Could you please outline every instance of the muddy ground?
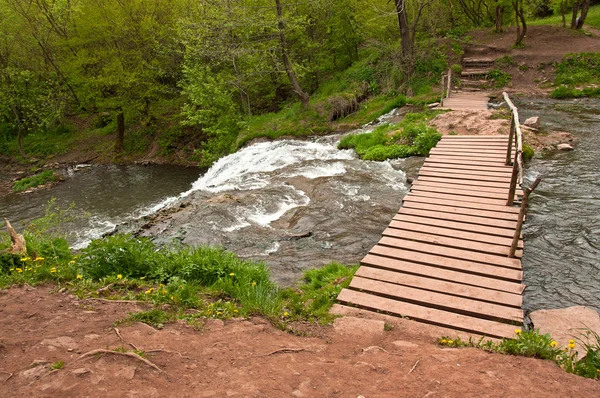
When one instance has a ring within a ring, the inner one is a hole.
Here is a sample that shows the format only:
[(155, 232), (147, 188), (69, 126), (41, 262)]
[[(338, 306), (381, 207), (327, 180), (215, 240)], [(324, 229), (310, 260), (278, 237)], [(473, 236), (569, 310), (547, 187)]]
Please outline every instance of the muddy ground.
[[(303, 327), (312, 337), (297, 336), (280, 331), (261, 318), (221, 320), (206, 320), (198, 329), (183, 323), (170, 324), (159, 330), (141, 323), (118, 326), (120, 338), (115, 331), (113, 323), (142, 308), (138, 305), (79, 300), (69, 294), (57, 293), (55, 287), (25, 288), (0, 290), (0, 397), (316, 397), (508, 397), (600, 397), (600, 382), (568, 374), (549, 361), (487, 353), (473, 348), (460, 349), (439, 347), (435, 342), (444, 330), (403, 319), (392, 320), (392, 331), (383, 331), (382, 322), (346, 317), (334, 327)], [(78, 359), (92, 350), (124, 347), (131, 351), (133, 346), (146, 352), (145, 356), (157, 369), (133, 357), (118, 355), (93, 355)], [(64, 361), (64, 367), (53, 371), (50, 365)]]

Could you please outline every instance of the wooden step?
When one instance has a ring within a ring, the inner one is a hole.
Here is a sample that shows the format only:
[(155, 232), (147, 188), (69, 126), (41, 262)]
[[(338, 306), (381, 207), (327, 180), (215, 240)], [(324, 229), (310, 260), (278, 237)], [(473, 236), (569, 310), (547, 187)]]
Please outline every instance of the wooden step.
[(442, 168), (449, 171), (454, 170), (469, 170), (479, 172), (495, 173), (499, 176), (506, 177), (510, 177), (512, 174), (513, 168), (509, 166), (504, 166), (500, 164), (496, 165), (483, 166), (479, 165), (458, 164), (448, 163), (434, 163), (427, 159), (422, 167)]
[(507, 197), (509, 190), (508, 184), (501, 188), (480, 186), (475, 185), (463, 184), (458, 184), (454, 182), (450, 181), (446, 182), (441, 182), (423, 181), (419, 179), (413, 181), (412, 186), (426, 186), (444, 188), (474, 191), (475, 192), (489, 192), (503, 195), (503, 197)]
[(405, 208), (414, 208), (416, 209), (433, 211), (443, 213), (448, 213), (482, 217), (516, 222), (518, 218), (518, 214), (476, 209), (468, 207), (461, 207), (424, 203), (421, 201), (406, 201), (403, 206)]
[(421, 264), (408, 260), (404, 260), (389, 258), (373, 254), (368, 254), (361, 262), (361, 267), (373, 267), (381, 269), (390, 270), (398, 273), (414, 275), (446, 281), (479, 287), (491, 290), (495, 290), (521, 296), (526, 286), (516, 282), (511, 282), (494, 278), (466, 273), (460, 271), (440, 268), (432, 266)]
[(424, 217), (435, 219), (445, 220), (464, 223), (508, 229), (514, 231), (516, 227), (517, 222), (492, 218), (458, 214), (412, 208), (408, 207), (402, 207), (397, 214), (400, 215), (408, 215)]
[(470, 224), (465, 222), (445, 220), (443, 219), (403, 214), (398, 214), (394, 216), (394, 221), (401, 221), (433, 226), (438, 226), (444, 228), (454, 229), (462, 231), (472, 232), (513, 239), (514, 234), (514, 230), (498, 227), (493, 227), (485, 225)]
[(505, 183), (501, 183), (485, 181), (469, 180), (456, 179), (452, 178), (439, 177), (419, 176), (416, 181), (438, 182), (445, 183), (452, 183), (458, 185), (476, 186), (483, 187), (502, 188), (508, 185)]
[(427, 167), (422, 167), (419, 171), (419, 178), (424, 176), (428, 177), (441, 178), (450, 178), (465, 181), (469, 180), (485, 182), (503, 183), (501, 184), (510, 183), (511, 180), (510, 177), (500, 177), (496, 175), (488, 176), (484, 176), (476, 174), (466, 173), (468, 174), (463, 173), (459, 170), (452, 170), (453, 172), (443, 169)]
[(427, 173), (432, 173), (434, 172), (442, 174), (458, 174), (475, 176), (480, 177), (495, 177), (497, 181), (506, 182), (510, 182), (511, 177), (511, 173), (490, 171), (485, 171), (474, 169), (468, 169), (466, 165), (464, 168), (459, 168), (455, 169), (445, 168), (438, 165), (435, 166), (425, 165), (419, 170), (419, 174), (423, 171)]
[(508, 192), (504, 193), (491, 192), (487, 191), (472, 190), (468, 189), (455, 189), (443, 186), (435, 185), (428, 185), (416, 183), (418, 184), (412, 184), (411, 191), (415, 192), (418, 191), (434, 192), (448, 194), (462, 195), (467, 197), (498, 199), (502, 201), (506, 201), (508, 196)]
[(445, 193), (441, 192), (433, 192), (429, 190), (418, 189), (418, 187), (414, 187), (416, 188), (411, 189), (411, 193), (417, 196), (430, 196), (448, 199), (449, 197), (453, 197), (451, 199), (459, 200), (463, 202), (470, 202), (486, 204), (491, 205), (501, 206), (506, 204), (506, 199), (499, 199), (480, 197), (471, 196), (458, 194), (449, 192)]
[(486, 204), (470, 203), (466, 203), (458, 202), (453, 199), (440, 199), (424, 193), (419, 195), (410, 193), (403, 198), (403, 202), (416, 202), (456, 207), (465, 208), (486, 210), (502, 213), (519, 214), (519, 208), (506, 206), (507, 205), (494, 206)]
[(405, 317), (415, 320), (444, 327), (449, 327), (466, 332), (483, 334), (490, 337), (501, 338), (509, 338), (514, 337), (514, 326), (488, 320), (457, 314), (451, 313), (437, 309), (424, 307), (383, 297), (376, 296), (347, 289), (343, 289), (338, 298), (340, 302), (357, 306), (374, 311), (387, 313), (387, 314)]

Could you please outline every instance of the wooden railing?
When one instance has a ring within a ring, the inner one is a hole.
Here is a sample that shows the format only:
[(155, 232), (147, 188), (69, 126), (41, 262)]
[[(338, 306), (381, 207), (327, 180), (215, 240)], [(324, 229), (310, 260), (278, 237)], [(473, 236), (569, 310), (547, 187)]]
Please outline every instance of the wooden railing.
[(443, 105), (444, 98), (448, 98), (450, 94), (451, 88), (452, 75), (452, 71), (450, 68), (446, 74), (442, 73), (441, 85), (441, 89), (440, 106), (444, 106)]
[[(506, 92), (503, 92), (503, 96), (511, 111), (511, 121), (506, 159), (506, 165), (512, 165), (513, 167), (509, 191), (507, 199), (507, 206), (513, 206), (517, 185), (522, 188), (523, 178), (523, 136), (520, 126), (518, 110), (511, 100)], [(509, 252), (509, 257), (515, 257), (515, 253), (521, 236), (523, 224), (528, 206), (529, 196), (535, 189), (542, 179), (538, 177), (524, 192), (517, 221), (517, 225)], [(512, 156), (513, 148), (513, 143), (515, 148), (514, 157)]]

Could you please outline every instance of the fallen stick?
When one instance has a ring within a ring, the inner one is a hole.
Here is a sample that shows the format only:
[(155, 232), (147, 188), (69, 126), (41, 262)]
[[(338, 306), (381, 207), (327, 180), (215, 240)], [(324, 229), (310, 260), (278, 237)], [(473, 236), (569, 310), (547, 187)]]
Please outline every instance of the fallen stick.
[(95, 292), (99, 294), (104, 292), (108, 290), (115, 285), (113, 284), (115, 283), (111, 283), (106, 286), (97, 290), (97, 291)]
[(285, 353), (295, 353), (304, 351), (308, 351), (306, 349), (302, 348), (282, 348), (263, 355), (257, 355), (254, 357), (265, 357), (278, 354)]
[(410, 375), (416, 368), (419, 363), (420, 360), (417, 360), (416, 362), (407, 374), (408, 375)]
[(10, 373), (8, 377), (3, 381), (3, 385), (5, 383), (13, 377), (14, 373)]
[(120, 339), (123, 344), (127, 344), (129, 345), (137, 351), (142, 351), (132, 343), (129, 343), (125, 342), (125, 341), (120, 333), (119, 329), (115, 327), (113, 328), (115, 332)]
[(134, 353), (130, 352), (122, 352), (114, 351), (103, 349), (96, 349), (83, 354), (72, 362), (74, 363), (84, 358), (98, 354), (108, 354), (122, 356), (130, 357), (138, 360), (153, 368), (161, 373), (166, 373), (156, 365), (150, 361)]
[(147, 301), (137, 300), (115, 300), (100, 298), (87, 298), (83, 300), (87, 300), (100, 301), (106, 302), (113, 303), (124, 303), (135, 304), (148, 303)]
[(378, 349), (388, 354), (392, 355), (401, 356), (400, 354), (392, 353), (379, 346), (370, 346), (366, 348), (364, 348), (362, 349), (363, 353), (367, 352), (373, 349)]

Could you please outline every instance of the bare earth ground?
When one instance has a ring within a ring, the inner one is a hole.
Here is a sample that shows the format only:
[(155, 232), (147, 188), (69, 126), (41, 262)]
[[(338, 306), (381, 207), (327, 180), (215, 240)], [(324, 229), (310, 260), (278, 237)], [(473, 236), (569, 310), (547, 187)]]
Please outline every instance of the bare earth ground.
[[(7, 397), (233, 397), (400, 397), (587, 397), (600, 396), (600, 383), (568, 374), (549, 361), (492, 354), (476, 349), (444, 349), (434, 343), (443, 330), (402, 319), (395, 320), (392, 332), (375, 329), (363, 320), (364, 324), (346, 323), (346, 328), (312, 327), (314, 337), (299, 337), (282, 332), (261, 319), (207, 320), (199, 332), (184, 323), (171, 324), (159, 331), (141, 323), (118, 327), (124, 343), (114, 331), (112, 323), (141, 308), (134, 304), (119, 304), (94, 301), (81, 302), (72, 295), (57, 293), (50, 287), (26, 288), (3, 290), (0, 295), (0, 396)], [(128, 342), (147, 352), (145, 357), (161, 369), (157, 371), (135, 358), (113, 355), (96, 355), (77, 360), (81, 354), (97, 349), (131, 348)], [(51, 372), (49, 364), (64, 360), (64, 368)], [(154, 348), (165, 351), (150, 353)], [(35, 361), (41, 365), (31, 367)]]

